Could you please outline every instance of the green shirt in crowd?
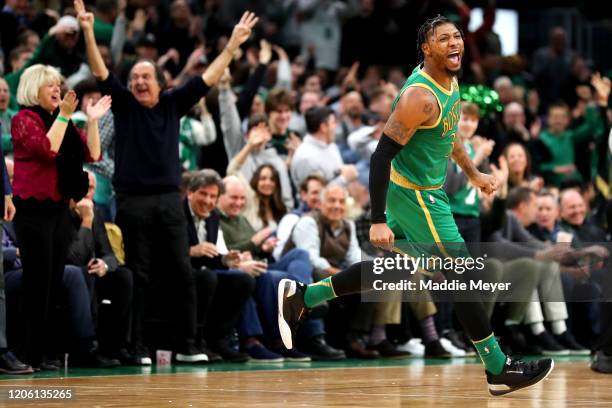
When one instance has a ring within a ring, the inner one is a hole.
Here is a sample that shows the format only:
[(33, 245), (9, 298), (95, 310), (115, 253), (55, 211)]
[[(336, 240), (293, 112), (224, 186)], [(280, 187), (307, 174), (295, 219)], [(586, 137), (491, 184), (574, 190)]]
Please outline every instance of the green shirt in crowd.
[[(569, 179), (582, 180), (580, 173), (576, 170), (570, 174), (559, 174), (554, 172), (554, 167), (575, 164), (575, 148), (577, 144), (590, 140), (595, 140), (602, 135), (602, 125), (601, 118), (597, 109), (590, 107), (585, 110), (585, 120), (583, 124), (574, 129), (568, 129), (563, 132), (558, 134), (554, 134), (547, 130), (542, 131), (539, 136), (540, 139), (548, 149), (552, 157), (550, 161), (540, 164), (540, 169), (543, 174), (547, 185), (560, 186), (563, 181)], [(592, 162), (593, 157), (589, 158)]]

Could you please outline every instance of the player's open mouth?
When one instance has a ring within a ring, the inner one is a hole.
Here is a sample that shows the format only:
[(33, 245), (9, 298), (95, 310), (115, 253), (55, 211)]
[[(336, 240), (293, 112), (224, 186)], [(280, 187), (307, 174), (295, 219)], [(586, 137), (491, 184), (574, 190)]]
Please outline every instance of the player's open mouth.
[(460, 53), (459, 52), (456, 52), (449, 54), (448, 58), (450, 61), (452, 63), (456, 65), (460, 63), (461, 59)]

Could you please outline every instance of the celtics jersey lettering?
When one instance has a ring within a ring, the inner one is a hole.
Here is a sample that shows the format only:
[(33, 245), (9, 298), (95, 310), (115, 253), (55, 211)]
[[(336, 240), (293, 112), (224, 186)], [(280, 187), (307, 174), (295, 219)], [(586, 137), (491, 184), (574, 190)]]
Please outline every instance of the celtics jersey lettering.
[(452, 80), (452, 87), (450, 91), (442, 87), (418, 66), (407, 80), (394, 102), (392, 108), (394, 110), (403, 92), (410, 87), (420, 87), (428, 90), (436, 97), (440, 111), (440, 115), (434, 124), (425, 126), (419, 126), (407, 145), (396, 155), (392, 162), (392, 180), (399, 178), (418, 188), (440, 188), (444, 183), (446, 176), (447, 164), (452, 152), (460, 114), (460, 95), (457, 80)]
[[(449, 201), (451, 208), (453, 214), (468, 216), (479, 217), (480, 213), (478, 192), (476, 188), (468, 182), (466, 185), (453, 194), (448, 194)], [(475, 151), (471, 143), (467, 142), (463, 144), (472, 162), (475, 156)], [(461, 174), (462, 168), (452, 161), (451, 165), (454, 166), (456, 172)]]

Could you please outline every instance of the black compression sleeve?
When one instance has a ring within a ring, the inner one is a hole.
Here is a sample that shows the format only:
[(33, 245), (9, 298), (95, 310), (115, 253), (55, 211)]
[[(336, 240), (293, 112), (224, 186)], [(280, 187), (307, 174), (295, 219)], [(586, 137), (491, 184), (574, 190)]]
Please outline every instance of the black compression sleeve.
[(383, 133), (374, 153), (372, 154), (370, 162), (369, 185), (371, 208), (371, 223), (386, 223), (385, 208), (386, 210), (386, 197), (389, 181), (391, 169), (391, 162), (394, 156), (404, 147)]

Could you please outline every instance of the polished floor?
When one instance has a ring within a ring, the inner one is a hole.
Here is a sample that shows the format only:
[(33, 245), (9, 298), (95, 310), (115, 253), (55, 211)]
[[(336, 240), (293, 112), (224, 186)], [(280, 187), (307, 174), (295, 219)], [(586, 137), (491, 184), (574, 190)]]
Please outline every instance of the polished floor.
[[(246, 364), (236, 365), (231, 364), (190, 367), (179, 366), (143, 368), (129, 367), (118, 370), (70, 370), (66, 372), (41, 374), (31, 377), (0, 377), (0, 407), (192, 407), (425, 407), (439, 408), (516, 407), (520, 408), (543, 407), (612, 407), (612, 375), (595, 374), (588, 367), (588, 358), (557, 358), (554, 372), (542, 384), (501, 397), (492, 397), (488, 394), (482, 368), (476, 359), (458, 359), (442, 361), (416, 359), (366, 362), (351, 360), (341, 363)], [(14, 396), (16, 390), (37, 390), (71, 390), (72, 400), (21, 400), (9, 399), (9, 391)]]

